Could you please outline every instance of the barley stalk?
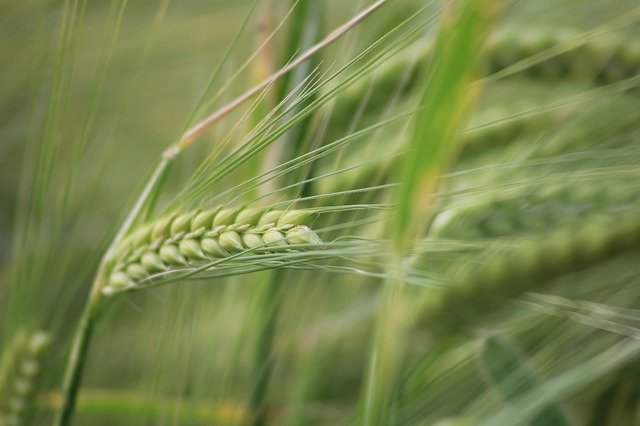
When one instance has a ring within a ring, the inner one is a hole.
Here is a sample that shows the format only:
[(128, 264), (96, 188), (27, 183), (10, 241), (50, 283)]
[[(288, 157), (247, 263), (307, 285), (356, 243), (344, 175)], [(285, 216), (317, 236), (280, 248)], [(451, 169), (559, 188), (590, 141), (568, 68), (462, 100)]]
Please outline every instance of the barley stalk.
[(386, 4), (387, 0), (378, 0), (355, 16), (350, 20), (336, 29), (323, 39), (295, 58), (291, 62), (274, 73), (266, 79), (253, 87), (240, 96), (229, 103), (222, 108), (198, 122), (191, 128), (184, 133), (179, 142), (165, 151), (164, 157), (170, 159), (174, 157), (189, 146), (197, 139), (208, 131), (217, 123), (234, 110), (272, 85), (281, 78), (333, 43), (343, 35), (355, 27), (378, 9)]
[(0, 368), (0, 425), (15, 426), (25, 424), (28, 415), (33, 409), (32, 404), (37, 391), (37, 381), (39, 377), (42, 365), (42, 359), (50, 343), (50, 336), (43, 331), (31, 332), (20, 330), (5, 350)]

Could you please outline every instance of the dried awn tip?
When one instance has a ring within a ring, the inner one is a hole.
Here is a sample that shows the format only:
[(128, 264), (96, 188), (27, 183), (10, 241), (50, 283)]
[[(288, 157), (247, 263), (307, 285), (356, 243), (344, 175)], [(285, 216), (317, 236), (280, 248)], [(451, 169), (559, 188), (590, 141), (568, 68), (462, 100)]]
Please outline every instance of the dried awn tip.
[(193, 266), (199, 266), (216, 259), (228, 257), (250, 250), (254, 251), (263, 249), (269, 252), (292, 250), (294, 246), (301, 246), (321, 244), (321, 240), (307, 224), (311, 222), (316, 213), (308, 210), (272, 210), (256, 208), (219, 208), (205, 211), (196, 211), (167, 217), (144, 225), (123, 240), (118, 248), (108, 276), (107, 285), (101, 290), (105, 296), (141, 286), (143, 281), (157, 274), (181, 270)]
[(28, 415), (32, 411), (33, 403), (38, 389), (37, 382), (41, 370), (42, 360), (50, 343), (50, 336), (46, 333), (41, 331), (31, 332), (20, 330), (4, 351), (2, 361), (0, 365), (0, 425), (17, 425), (26, 424)]

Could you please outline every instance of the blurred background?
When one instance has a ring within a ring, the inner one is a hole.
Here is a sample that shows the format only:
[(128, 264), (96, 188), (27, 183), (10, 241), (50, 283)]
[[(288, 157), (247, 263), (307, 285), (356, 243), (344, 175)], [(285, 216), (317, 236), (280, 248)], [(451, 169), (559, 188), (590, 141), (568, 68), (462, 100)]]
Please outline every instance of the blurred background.
[[(298, 199), (307, 207), (339, 207), (315, 222), (324, 242), (349, 237), (369, 247), (310, 270), (287, 269), (173, 284), (119, 296), (99, 323), (89, 351), (75, 425), (324, 424), (443, 424), (632, 425), (640, 423), (640, 168), (640, 74), (640, 10), (633, 0), (516, 0), (481, 6), (493, 10), (469, 95), (474, 94), (467, 113), (454, 128), (457, 155), (441, 163), (437, 205), (424, 220), (426, 230), (403, 263), (403, 293), (394, 308), (403, 318), (391, 330), (401, 351), (390, 365), (389, 405), (376, 421), (367, 420), (367, 384), (378, 335), (388, 321), (386, 283), (396, 273), (382, 248), (389, 241), (385, 212), (373, 206), (393, 206), (396, 185), (405, 184), (402, 174), (429, 91), (435, 39), (450, 1), (389, 0), (387, 4), (255, 102), (225, 119), (173, 164), (158, 200), (157, 214), (176, 200), (182, 209), (202, 206), (230, 187), (329, 143), (345, 139), (335, 151), (314, 157), (310, 168), (270, 180), (248, 194), (231, 193), (226, 198), (246, 203), (263, 194), (267, 202)], [(60, 385), (72, 337), (101, 258), (162, 154), (190, 125), (262, 80), (373, 2), (366, 1), (310, 0), (137, 0), (0, 0), (0, 348), (4, 358), (0, 373), (0, 413), (25, 424), (49, 424), (60, 401)], [(302, 87), (315, 87), (311, 101), (327, 97), (274, 142), (193, 201), (184, 195), (193, 174), (238, 148), (244, 137), (259, 128), (269, 133), (292, 117), (268, 115)], [(16, 335), (46, 331), (51, 342), (39, 361), (41, 371), (17, 409), (11, 370)], [(308, 179), (312, 182), (274, 199), (267, 196), (276, 188)], [(352, 212), (345, 205), (370, 206)]]

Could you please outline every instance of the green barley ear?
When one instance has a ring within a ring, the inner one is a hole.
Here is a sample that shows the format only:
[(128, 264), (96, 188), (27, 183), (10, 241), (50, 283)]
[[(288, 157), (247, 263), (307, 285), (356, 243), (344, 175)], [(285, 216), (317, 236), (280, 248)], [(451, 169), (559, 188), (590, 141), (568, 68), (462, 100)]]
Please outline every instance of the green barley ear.
[[(443, 266), (442, 276), (447, 276), (447, 284), (427, 289), (423, 292), (424, 300), (420, 315), (422, 324), (428, 324), (431, 330), (438, 329), (437, 333), (446, 333), (465, 328), (525, 293), (543, 288), (554, 278), (619, 255), (629, 250), (637, 250), (640, 246), (640, 223), (637, 218), (640, 211), (640, 190), (631, 178), (608, 178), (592, 182), (551, 183), (537, 186), (528, 185), (508, 191), (487, 192), (461, 205), (454, 205), (438, 214), (430, 230), (430, 239), (443, 241), (471, 243), (475, 247), (457, 255), (454, 261)], [(428, 267), (437, 268), (441, 266), (433, 263)], [(424, 265), (429, 264), (429, 259), (423, 258)]]
[(448, 285), (430, 288), (424, 293), (419, 315), (421, 324), (428, 324), (435, 333), (446, 333), (461, 329), (516, 297), (545, 285), (547, 281), (563, 274), (580, 269), (587, 265), (614, 257), (628, 250), (640, 248), (640, 227), (636, 208), (610, 218), (599, 216), (580, 221), (573, 225), (566, 224), (558, 229), (546, 232), (539, 230), (539, 235), (512, 237), (496, 239), (495, 243), (470, 255), (461, 262), (453, 264), (446, 274), (453, 279)]
[(144, 225), (130, 236), (126, 238), (116, 251), (114, 263), (108, 273), (107, 285), (101, 290), (104, 295), (109, 295), (127, 290), (139, 288), (159, 274), (163, 274), (200, 268), (206, 269), (206, 265), (217, 259), (230, 258), (245, 251), (268, 252), (280, 252), (291, 250), (295, 246), (319, 245), (323, 242), (312, 229), (307, 225), (317, 213), (309, 210), (269, 211), (265, 208), (224, 208), (204, 211), (189, 212), (160, 219)]
[(37, 393), (38, 380), (42, 366), (42, 360), (50, 343), (50, 336), (44, 331), (28, 332), (21, 329), (15, 336), (9, 346), (5, 349), (0, 367), (0, 424), (9, 426), (26, 424), (29, 413), (33, 411), (33, 402)]

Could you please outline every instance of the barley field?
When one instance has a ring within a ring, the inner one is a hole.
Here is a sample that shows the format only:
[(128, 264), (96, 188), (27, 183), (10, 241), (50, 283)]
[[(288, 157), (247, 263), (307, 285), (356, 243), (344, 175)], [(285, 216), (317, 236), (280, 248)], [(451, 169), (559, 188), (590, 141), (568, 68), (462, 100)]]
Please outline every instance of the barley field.
[(3, 0), (0, 9), (0, 425), (242, 425), (631, 426), (640, 424), (640, 5), (633, 0)]

